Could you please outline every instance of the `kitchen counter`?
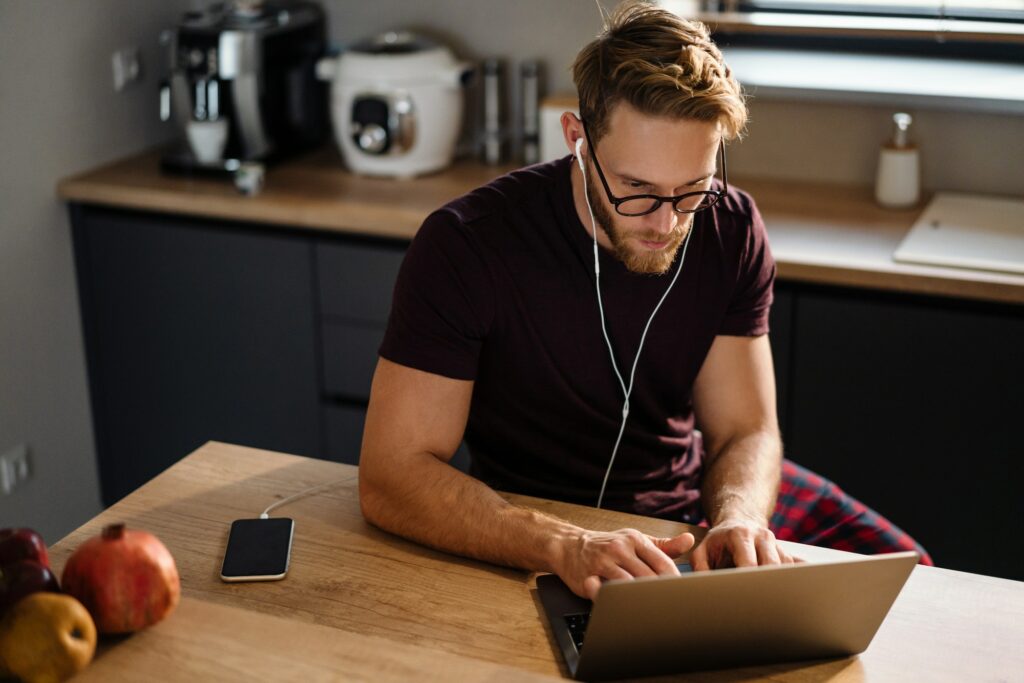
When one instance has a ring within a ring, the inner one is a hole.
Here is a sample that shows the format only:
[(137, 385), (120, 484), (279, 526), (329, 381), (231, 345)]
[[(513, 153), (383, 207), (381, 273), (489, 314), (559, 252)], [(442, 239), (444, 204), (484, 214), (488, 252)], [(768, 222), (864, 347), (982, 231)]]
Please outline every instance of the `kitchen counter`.
[[(159, 151), (151, 151), (63, 180), (58, 187), (60, 198), (73, 202), (334, 232), (360, 234), (406, 240), (411, 239), (426, 216), (436, 207), (514, 167), (494, 167), (462, 160), (444, 172), (411, 180), (392, 180), (361, 177), (346, 172), (334, 148), (326, 148), (268, 170), (265, 190), (257, 197), (243, 197), (225, 180), (166, 175), (158, 170)], [(737, 178), (735, 183), (755, 196), (767, 224), (780, 279), (803, 282), (1008, 303), (1024, 303), (1024, 275), (897, 263), (891, 258), (894, 251), (920, 214), (920, 209), (895, 211), (878, 208), (873, 202), (871, 188)]]

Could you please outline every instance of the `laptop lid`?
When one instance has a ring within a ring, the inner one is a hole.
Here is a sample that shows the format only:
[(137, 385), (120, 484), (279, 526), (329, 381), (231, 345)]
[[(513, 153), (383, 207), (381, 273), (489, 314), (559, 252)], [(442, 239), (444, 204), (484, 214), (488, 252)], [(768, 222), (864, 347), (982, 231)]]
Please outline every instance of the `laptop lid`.
[(584, 613), (591, 603), (574, 595), (556, 575), (538, 576), (536, 587), (571, 674), (578, 679), (597, 680), (853, 655), (866, 649), (919, 558), (913, 551), (823, 563), (809, 563), (715, 570), (672, 577), (656, 577), (605, 583), (592, 607), (583, 648), (578, 653), (569, 636), (564, 615)]

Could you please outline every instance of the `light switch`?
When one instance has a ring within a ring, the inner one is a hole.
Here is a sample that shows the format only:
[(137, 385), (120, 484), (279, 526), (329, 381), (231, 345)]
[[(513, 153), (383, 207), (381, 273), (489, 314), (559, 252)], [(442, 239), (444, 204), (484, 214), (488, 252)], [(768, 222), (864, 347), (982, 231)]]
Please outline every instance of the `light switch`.
[(132, 46), (115, 51), (112, 56), (112, 62), (113, 82), (115, 91), (121, 92), (130, 84), (139, 80), (141, 73), (141, 67), (138, 47)]
[(30, 475), (29, 460), (29, 451), (28, 444), (22, 442), (0, 456), (0, 494), (8, 495), (21, 483), (28, 479)]

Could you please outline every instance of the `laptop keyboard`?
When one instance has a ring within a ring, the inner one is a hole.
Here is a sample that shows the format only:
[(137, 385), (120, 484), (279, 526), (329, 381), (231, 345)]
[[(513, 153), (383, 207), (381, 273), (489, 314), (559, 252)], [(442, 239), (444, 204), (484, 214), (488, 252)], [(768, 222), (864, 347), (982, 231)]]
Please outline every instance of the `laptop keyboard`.
[(571, 638), (578, 652), (582, 649), (585, 633), (590, 617), (590, 613), (579, 613), (575, 614), (566, 614), (564, 618), (570, 633)]

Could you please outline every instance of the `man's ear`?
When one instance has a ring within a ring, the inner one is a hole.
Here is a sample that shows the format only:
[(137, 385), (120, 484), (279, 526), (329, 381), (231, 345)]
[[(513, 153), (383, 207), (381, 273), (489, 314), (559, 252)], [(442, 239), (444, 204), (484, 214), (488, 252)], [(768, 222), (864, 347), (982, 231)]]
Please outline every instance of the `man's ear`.
[(581, 140), (585, 143), (585, 139), (582, 122), (576, 115), (571, 112), (564, 112), (561, 116), (560, 121), (562, 126), (564, 139), (568, 150), (578, 156), (580, 155), (579, 144)]

